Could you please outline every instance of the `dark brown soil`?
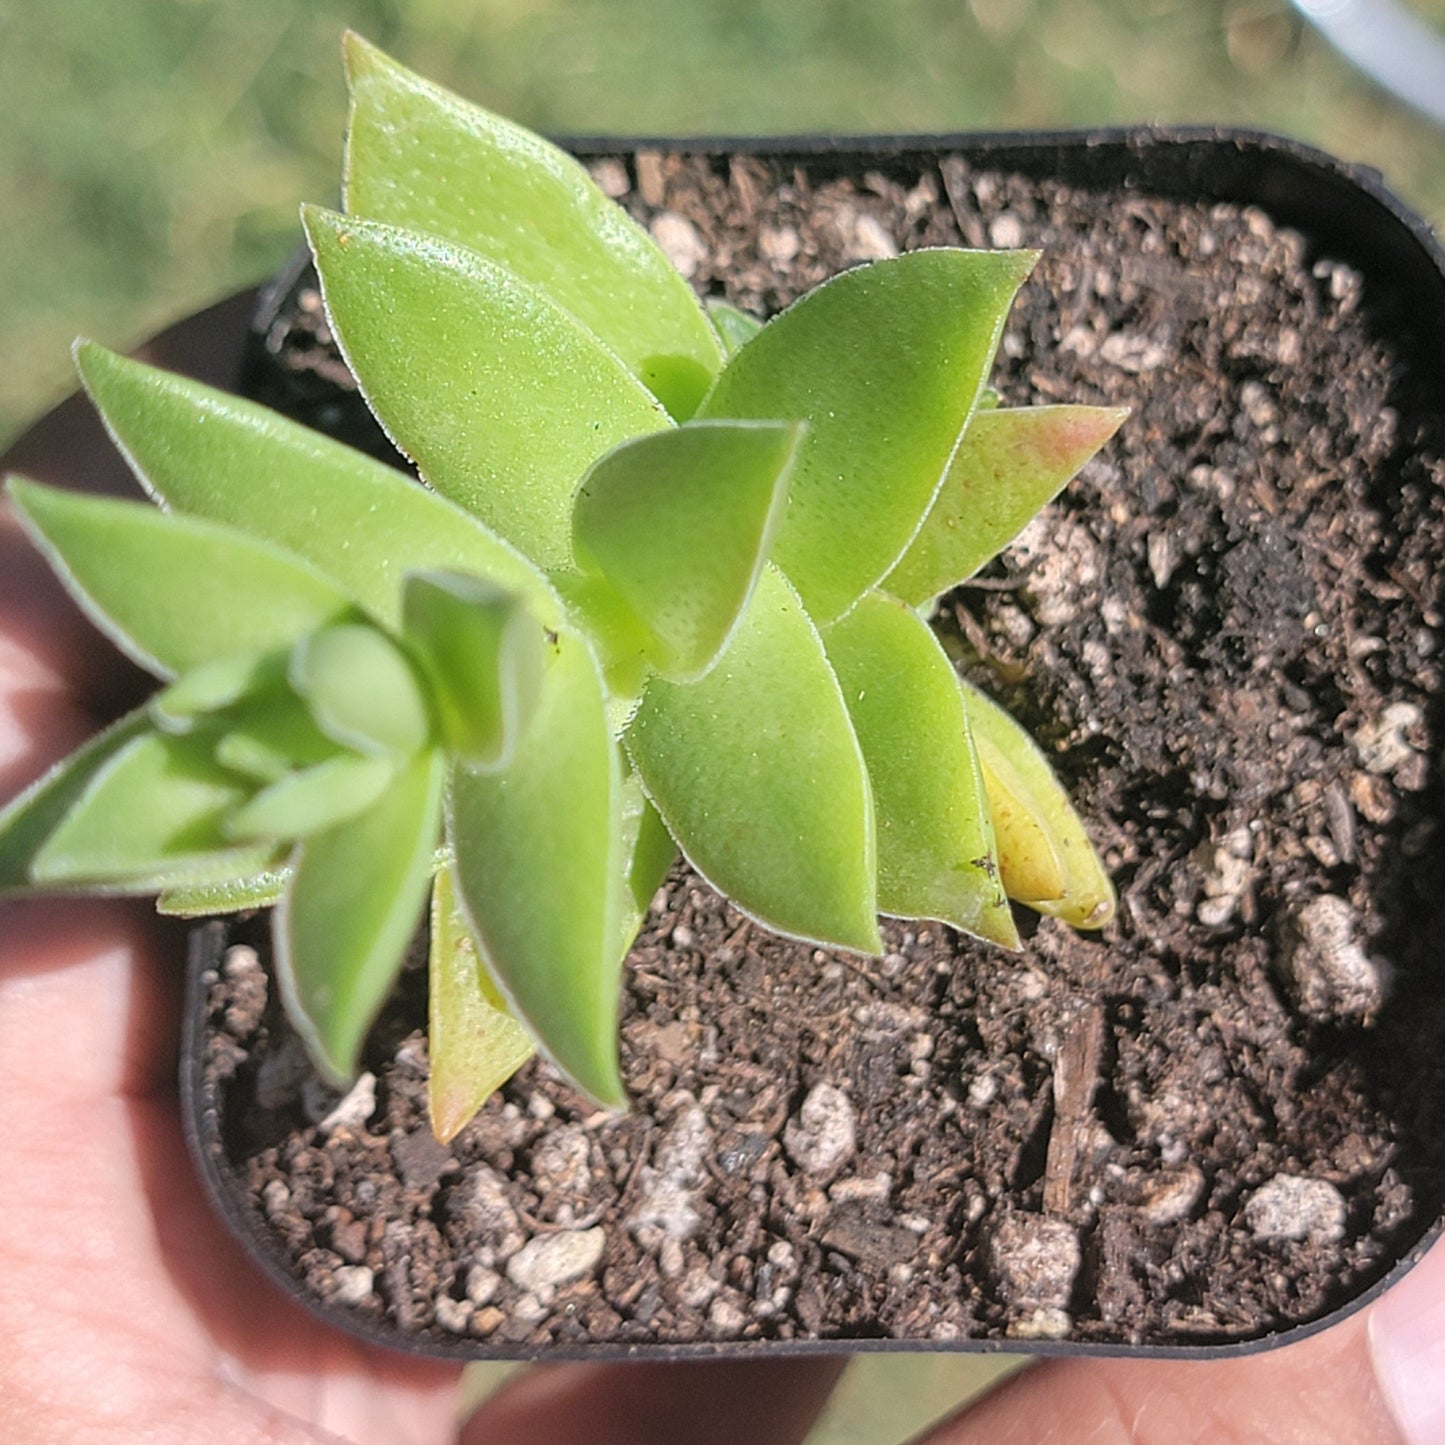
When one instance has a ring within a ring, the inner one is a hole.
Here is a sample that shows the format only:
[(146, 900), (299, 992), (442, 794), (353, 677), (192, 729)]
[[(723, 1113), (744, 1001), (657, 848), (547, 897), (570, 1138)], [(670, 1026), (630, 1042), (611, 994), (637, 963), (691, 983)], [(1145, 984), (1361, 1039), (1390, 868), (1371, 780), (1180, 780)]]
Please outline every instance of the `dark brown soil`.
[[(1380, 1275), (1438, 1216), (1445, 1173), (1445, 839), (1439, 830), (1442, 699), (1439, 560), (1445, 553), (1442, 435), (1403, 401), (1399, 360), (1373, 323), (1358, 277), (1254, 211), (1097, 194), (944, 164), (870, 174), (856, 185), (755, 159), (722, 162), (646, 155), (598, 171), (709, 291), (768, 312), (843, 265), (902, 248), (963, 242), (1045, 248), (1004, 337), (996, 380), (1006, 402), (1127, 402), (1135, 412), (1121, 434), (1004, 560), (948, 601), (937, 621), (961, 667), (1013, 709), (1057, 756), (1121, 891), (1119, 919), (1099, 937), (1029, 918), (1024, 953), (1014, 957), (926, 924), (889, 924), (884, 959), (831, 956), (766, 935), (679, 866), (658, 898), (630, 961), (621, 1050), (634, 1110), (622, 1118), (589, 1110), (542, 1065), (527, 1067), (447, 1149), (431, 1140), (425, 1106), (424, 970), (413, 970), (366, 1052), (376, 1103), (354, 1095), (330, 1124), (254, 954), (243, 947), (208, 977), (213, 1034), (206, 1075), (247, 1216), (264, 1221), (289, 1268), (319, 1297), (425, 1344), (471, 1342), (523, 1351), (582, 1341), (1059, 1339), (1163, 1345), (1256, 1339), (1323, 1315)], [(281, 367), (330, 368), (314, 298), (303, 293), (302, 328), (272, 328)]]

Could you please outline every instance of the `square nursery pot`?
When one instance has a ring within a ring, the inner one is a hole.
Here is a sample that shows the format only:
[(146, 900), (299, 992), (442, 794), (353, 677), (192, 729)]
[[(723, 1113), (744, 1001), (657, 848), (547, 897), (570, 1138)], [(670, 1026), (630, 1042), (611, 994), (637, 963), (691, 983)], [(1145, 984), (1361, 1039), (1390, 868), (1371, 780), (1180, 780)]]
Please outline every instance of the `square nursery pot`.
[[(396, 1347), (464, 1358), (887, 1349), (1219, 1355), (1302, 1337), (1357, 1307), (1406, 1269), (1439, 1232), (1445, 1177), (1445, 834), (1439, 826), (1445, 687), (1439, 564), (1445, 555), (1445, 257), (1427, 229), (1367, 174), (1278, 139), (1221, 132), (1144, 132), (869, 142), (577, 148), (702, 289), (765, 313), (842, 266), (912, 246), (952, 244), (1043, 247), (1004, 336), (995, 382), (1006, 401), (1128, 403), (1126, 427), (999, 564), (945, 600), (936, 621), (954, 657), (1052, 749), (1120, 889), (1119, 919), (1098, 936), (1031, 919), (1018, 957), (918, 924), (888, 924), (883, 959), (834, 956), (766, 935), (679, 866), (659, 894), (629, 963), (621, 1038), (630, 1114), (594, 1113), (545, 1066), (529, 1064), (447, 1148), (432, 1140), (426, 1115), (425, 969), (412, 967), (369, 1042), (362, 1081), (342, 1100), (319, 1090), (267, 978), (264, 918), (204, 925), (194, 936), (184, 1089), (194, 1153), (224, 1216), (264, 1268), (331, 1323)], [(389, 455), (329, 342), (314, 283), (299, 266), (263, 298), (245, 382), (251, 394), (362, 446)]]

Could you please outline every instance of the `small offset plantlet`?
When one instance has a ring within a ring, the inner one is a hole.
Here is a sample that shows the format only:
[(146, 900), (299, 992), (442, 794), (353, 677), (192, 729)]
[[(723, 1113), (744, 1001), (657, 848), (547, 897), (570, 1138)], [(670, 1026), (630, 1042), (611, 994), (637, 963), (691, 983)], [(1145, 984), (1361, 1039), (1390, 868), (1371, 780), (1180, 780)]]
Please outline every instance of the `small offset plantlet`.
[(704, 308), (647, 235), (563, 152), (411, 74), (356, 37), (347, 37), (351, 106), (343, 213), (303, 211), (331, 323), (367, 401), (422, 483), (241, 400), (80, 343), (81, 379), (154, 504), (89, 498), (12, 478), (9, 496), (31, 535), (87, 614), (163, 685), (146, 705), (91, 741), (0, 812), (0, 890), (158, 894), (162, 911), (192, 916), (274, 905), (275, 962), (286, 1009), (324, 1075), (344, 1085), (429, 903), (433, 1127), (449, 1139), (537, 1046), (597, 1102), (623, 1105), (615, 1037), (624, 957), (677, 850), (738, 907), (770, 929), (832, 947), (878, 953), (880, 914), (933, 919), (1010, 948), (1018, 943), (1008, 898), (1089, 929), (1112, 915), (1113, 891), (1045, 757), (1003, 711), (960, 679), (924, 619), (938, 596), (977, 573), (1112, 434), (1123, 413), (1085, 406), (996, 407), (985, 385), (1006, 314), (1035, 254), (929, 249), (841, 273), (764, 324), (719, 301)]

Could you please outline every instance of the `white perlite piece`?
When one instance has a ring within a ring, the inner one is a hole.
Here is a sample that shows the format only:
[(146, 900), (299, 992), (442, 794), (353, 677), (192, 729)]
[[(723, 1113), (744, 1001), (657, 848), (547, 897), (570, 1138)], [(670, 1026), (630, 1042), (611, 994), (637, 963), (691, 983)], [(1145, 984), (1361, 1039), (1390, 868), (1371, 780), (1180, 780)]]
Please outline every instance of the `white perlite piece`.
[(1294, 908), (1285, 916), (1279, 970), (1302, 1014), (1315, 1019), (1372, 1019), (1383, 1003), (1384, 983), (1380, 966), (1363, 951), (1357, 940), (1358, 915), (1345, 899), (1332, 895), (1321, 895)]
[(1374, 774), (1391, 774), (1414, 757), (1416, 751), (1406, 735), (1419, 728), (1423, 721), (1423, 713), (1419, 707), (1409, 702), (1396, 702), (1388, 705), (1377, 718), (1367, 720), (1350, 738), (1364, 768)]
[(1069, 1302), (1082, 1259), (1077, 1231), (1064, 1221), (1034, 1214), (1011, 1214), (1000, 1221), (991, 1234), (989, 1252), (1005, 1298), (1013, 1310), (1062, 1310)]
[(324, 1137), (343, 1127), (354, 1133), (358, 1132), (376, 1111), (376, 1079), (374, 1074), (368, 1071), (361, 1074), (349, 1090), (321, 1121), (318, 1127), (320, 1134)]
[(831, 1178), (854, 1155), (856, 1148), (856, 1114), (849, 1098), (842, 1090), (831, 1084), (821, 1082), (808, 1093), (797, 1116), (789, 1120), (785, 1128), (783, 1142), (787, 1153), (802, 1170), (820, 1180)]
[(627, 1228), (648, 1249), (658, 1249), (665, 1239), (683, 1243), (695, 1235), (703, 1222), (696, 1206), (696, 1196), (706, 1180), (705, 1158), (713, 1143), (705, 1110), (695, 1102), (679, 1111), (656, 1148), (653, 1164), (641, 1171), (639, 1203), (627, 1218)]
[(651, 221), (650, 230), (653, 238), (675, 268), (685, 278), (691, 278), (707, 256), (707, 250), (692, 223), (682, 216), (670, 211), (663, 211)]
[(374, 1273), (371, 1268), (361, 1265), (345, 1265), (335, 1269), (334, 1278), (337, 1286), (335, 1297), (337, 1303), (352, 1306), (359, 1305), (370, 1298), (374, 1290)]
[(1319, 1244), (1337, 1243), (1345, 1234), (1346, 1204), (1338, 1189), (1328, 1181), (1281, 1173), (1263, 1184), (1244, 1205), (1244, 1222), (1257, 1239), (1309, 1240)]
[(509, 1280), (518, 1288), (547, 1303), (557, 1289), (593, 1272), (601, 1260), (606, 1245), (606, 1231), (601, 1225), (585, 1230), (569, 1230), (530, 1239), (508, 1262), (506, 1270)]

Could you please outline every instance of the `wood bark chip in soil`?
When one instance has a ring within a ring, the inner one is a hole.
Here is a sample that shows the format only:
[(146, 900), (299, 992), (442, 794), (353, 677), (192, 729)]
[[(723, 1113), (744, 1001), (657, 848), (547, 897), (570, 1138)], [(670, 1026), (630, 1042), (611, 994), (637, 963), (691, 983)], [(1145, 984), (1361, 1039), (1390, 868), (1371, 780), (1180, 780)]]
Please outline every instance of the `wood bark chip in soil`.
[[(643, 154), (594, 163), (601, 183), (643, 219), (699, 289), (769, 313), (844, 265), (927, 244), (1042, 246), (1043, 255), (1006, 328), (994, 381), (1006, 403), (1128, 403), (1134, 414), (1115, 441), (982, 578), (947, 598), (936, 621), (957, 664), (1013, 710), (1056, 758), (1120, 888), (1119, 919), (1099, 937), (1030, 918), (1018, 957), (919, 923), (887, 923), (883, 959), (834, 956), (767, 935), (678, 866), (660, 892), (629, 962), (620, 1038), (632, 1113), (595, 1113), (541, 1064), (528, 1065), (446, 1149), (431, 1140), (426, 1112), (425, 973), (419, 958), (367, 1046), (363, 1084), (342, 1102), (317, 1089), (264, 974), (265, 920), (251, 920), (210, 982), (207, 1087), (220, 1102), (225, 1160), (296, 1276), (319, 1299), (427, 1345), (482, 1343), (507, 1352), (600, 1341), (1019, 1340), (1169, 1345), (1255, 1340), (1324, 1315), (1381, 1275), (1438, 1216), (1445, 1173), (1445, 973), (1442, 968), (1440, 560), (1445, 554), (1442, 430), (1362, 296), (1361, 279), (1254, 210), (1094, 192), (964, 166), (886, 162), (856, 183), (785, 161)], [(265, 399), (365, 441), (312, 290), (266, 337)]]

